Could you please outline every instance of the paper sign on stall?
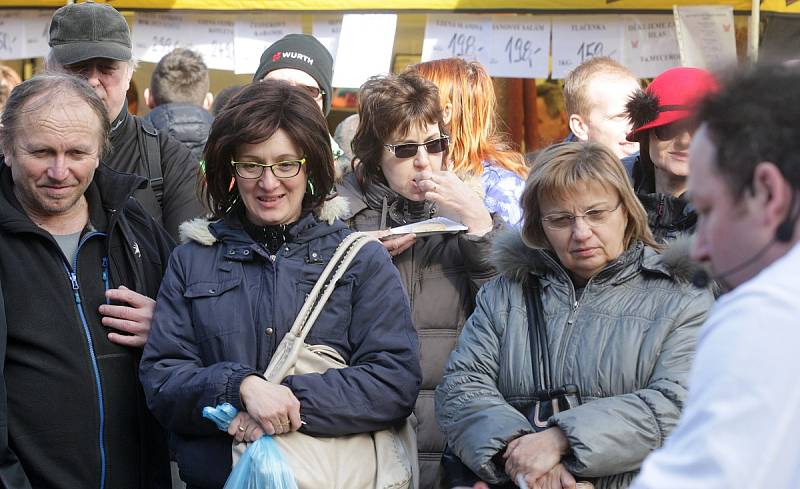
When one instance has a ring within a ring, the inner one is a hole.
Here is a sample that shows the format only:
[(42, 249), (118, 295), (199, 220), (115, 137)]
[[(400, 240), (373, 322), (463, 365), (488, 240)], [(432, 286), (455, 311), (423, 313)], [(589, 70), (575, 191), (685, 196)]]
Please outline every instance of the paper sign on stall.
[(348, 14), (343, 17), (341, 33), (338, 44), (333, 76), (333, 87), (354, 88), (360, 87), (370, 76), (388, 73), (391, 67), (391, 62), (397, 19), (397, 14)]
[(260, 57), (264, 50), (276, 41), (291, 33), (303, 33), (299, 15), (273, 15), (263, 14), (257, 15), (239, 16), (236, 21), (234, 31), (234, 43), (235, 65), (234, 70), (236, 74), (254, 74), (259, 66)]
[(42, 10), (34, 11), (23, 11), (21, 19), (24, 29), (25, 36), (24, 49), (24, 57), (29, 58), (42, 57), (46, 56), (49, 51), (48, 39), (49, 37), (49, 24), (54, 11)]
[(637, 16), (624, 16), (624, 65), (631, 69), (637, 77), (644, 78), (655, 77), (667, 69), (681, 65), (680, 53), (675, 30), (675, 24), (673, 16), (667, 15), (639, 15)]
[(729, 6), (705, 6), (679, 7), (675, 6), (674, 15), (682, 65), (716, 71), (724, 69), (736, 64), (737, 60), (733, 8)]
[(593, 57), (606, 56), (622, 63), (622, 35), (623, 27), (620, 17), (607, 15), (598, 15), (594, 16), (557, 16), (552, 19), (552, 56), (553, 60), (552, 77), (558, 79), (563, 78), (572, 70), (585, 61)]
[(9, 11), (5, 12), (0, 12), (0, 60), (20, 59), (24, 57), (25, 38), (25, 27), (22, 21), (22, 13), (18, 11)]
[(208, 68), (233, 71), (234, 67), (234, 20), (222, 20), (217, 17), (206, 15), (161, 14), (142, 13), (135, 16), (132, 31), (133, 54), (141, 60), (155, 63), (174, 49), (179, 47), (191, 49), (201, 54)]
[(314, 15), (312, 25), (312, 35), (316, 38), (328, 49), (335, 61), (336, 55), (342, 24), (342, 16), (338, 15)]
[(421, 59), (425, 61), (454, 57), (478, 61), (485, 65), (489, 62), (492, 39), (492, 16), (468, 15), (429, 15), (427, 21)]
[(550, 19), (546, 17), (520, 17), (498, 16), (493, 18), (491, 50), (486, 68), (492, 77), (547, 78), (549, 71)]

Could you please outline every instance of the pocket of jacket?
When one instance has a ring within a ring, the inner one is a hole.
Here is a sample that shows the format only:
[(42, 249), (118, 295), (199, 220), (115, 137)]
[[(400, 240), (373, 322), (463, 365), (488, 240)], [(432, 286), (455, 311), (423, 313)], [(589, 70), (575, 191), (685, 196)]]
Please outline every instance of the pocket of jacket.
[(241, 276), (217, 282), (200, 282), (187, 286), (183, 296), (191, 303), (192, 318), (197, 342), (239, 331), (242, 325), (242, 310), (247, 308), (249, 302), (241, 293)]

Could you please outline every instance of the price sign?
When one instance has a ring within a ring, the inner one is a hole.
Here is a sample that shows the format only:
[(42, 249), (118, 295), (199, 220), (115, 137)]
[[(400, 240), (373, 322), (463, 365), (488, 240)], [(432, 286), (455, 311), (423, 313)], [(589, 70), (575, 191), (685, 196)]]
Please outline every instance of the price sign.
[(674, 13), (682, 65), (701, 68), (713, 71), (721, 71), (736, 65), (737, 61), (733, 8), (729, 6), (711, 6), (679, 7), (675, 6)]
[(335, 61), (339, 40), (340, 34), (342, 27), (342, 16), (338, 15), (314, 15), (312, 25), (312, 35), (316, 38), (328, 49)]
[(261, 54), (272, 44), (286, 35), (292, 33), (303, 33), (299, 15), (258, 15), (246, 17), (241, 16), (236, 20), (234, 33), (235, 74), (252, 74), (256, 72), (260, 61)]
[(157, 62), (165, 55), (179, 47), (191, 49), (201, 54), (207, 66), (212, 69), (234, 70), (234, 21), (225, 19), (221, 19), (208, 15), (154, 14), (145, 14), (135, 15), (132, 31), (133, 54), (143, 61)]
[(334, 87), (351, 88), (358, 88), (371, 76), (390, 72), (397, 18), (396, 14), (349, 14), (344, 16), (342, 24), (341, 34), (338, 44), (332, 83)]
[(553, 17), (552, 26), (553, 78), (563, 78), (572, 70), (585, 61), (593, 57), (604, 56), (610, 57), (618, 62), (622, 62), (622, 38), (623, 28), (621, 19), (617, 16), (603, 15), (594, 16), (561, 16)]
[(457, 57), (469, 60), (476, 60), (488, 65), (492, 40), (492, 20), (490, 16), (468, 15), (429, 15), (427, 21), (421, 59), (423, 61), (427, 61), (452, 57)]
[(548, 63), (549, 59), (550, 37), (551, 27), (549, 18), (519, 17), (498, 16), (493, 19), (491, 51), (486, 67), (490, 74), (497, 77), (536, 78), (547, 78), (549, 71)]
[(24, 44), (24, 58), (45, 57), (49, 51), (48, 38), (49, 40), (49, 23), (54, 11), (42, 10), (37, 10), (33, 11), (22, 11), (21, 21), (24, 26), (25, 39)]
[(634, 72), (638, 77), (643, 78), (655, 77), (667, 69), (680, 65), (680, 53), (676, 35), (674, 18), (669, 15), (640, 15), (638, 16), (624, 16), (624, 64)]
[(6, 12), (0, 12), (0, 60), (20, 59), (24, 57), (25, 47), (25, 26), (21, 20), (22, 16), (21, 12), (10, 11)]

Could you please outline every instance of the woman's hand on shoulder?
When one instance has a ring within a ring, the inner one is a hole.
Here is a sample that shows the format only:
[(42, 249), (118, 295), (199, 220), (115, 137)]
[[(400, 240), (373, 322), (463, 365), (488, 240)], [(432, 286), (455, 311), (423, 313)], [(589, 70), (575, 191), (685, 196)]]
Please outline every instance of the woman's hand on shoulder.
[(240, 387), (240, 397), (248, 413), (258, 424), (265, 433), (271, 435), (282, 434), (298, 430), (302, 424), (300, 416), (300, 403), (289, 388), (282, 385), (270, 383), (257, 375), (250, 375), (243, 380)]
[(569, 443), (559, 427), (553, 427), (543, 431), (522, 436), (513, 440), (509, 443), (503, 456), (505, 460), (505, 470), (513, 482), (517, 480), (518, 476), (523, 476), (529, 487), (543, 487), (534, 485), (538, 480), (544, 476), (560, 463), (562, 456), (568, 451)]
[(439, 210), (439, 214), (462, 223), (468, 227), (468, 234), (483, 235), (490, 231), (493, 226), (492, 218), (479, 195), (454, 173), (450, 171), (424, 171), (416, 174), (415, 179), (419, 188), (425, 192), (425, 199), (435, 203)]

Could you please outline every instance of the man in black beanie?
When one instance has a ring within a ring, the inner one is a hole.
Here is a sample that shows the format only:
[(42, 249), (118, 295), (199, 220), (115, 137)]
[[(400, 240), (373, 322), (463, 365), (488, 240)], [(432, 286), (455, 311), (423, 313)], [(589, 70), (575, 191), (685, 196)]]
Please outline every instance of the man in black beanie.
[(333, 59), (330, 53), (315, 37), (304, 34), (288, 34), (268, 47), (261, 56), (260, 63), (253, 80), (254, 82), (270, 79), (283, 80), (308, 91), (311, 96), (317, 101), (324, 115), (329, 114), (331, 102), (331, 85), (333, 70)]

